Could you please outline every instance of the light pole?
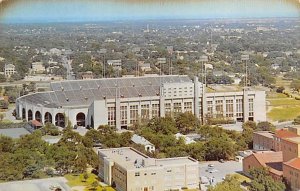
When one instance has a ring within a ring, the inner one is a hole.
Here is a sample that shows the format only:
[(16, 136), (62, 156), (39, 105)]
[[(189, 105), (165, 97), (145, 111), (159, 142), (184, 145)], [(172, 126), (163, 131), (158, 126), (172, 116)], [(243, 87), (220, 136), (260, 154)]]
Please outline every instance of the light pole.
[(249, 55), (241, 55), (241, 59), (243, 63), (244, 62), (245, 75), (244, 78), (244, 87), (245, 89), (248, 85), (248, 65)]
[(202, 76), (202, 83), (206, 85), (204, 86), (208, 86), (205, 84), (207, 83), (206, 80), (207, 80), (206, 77), (206, 69), (205, 62), (208, 62), (208, 57), (205, 55), (204, 55), (200, 57), (200, 61), (202, 65), (201, 64), (202, 69), (201, 70), (202, 74), (201, 78)]
[(105, 59), (105, 55), (107, 52), (107, 50), (105, 49), (100, 49), (99, 53), (103, 55), (103, 63), (102, 72), (102, 76), (104, 79), (106, 74), (104, 73), (106, 73), (105, 68), (106, 68)]

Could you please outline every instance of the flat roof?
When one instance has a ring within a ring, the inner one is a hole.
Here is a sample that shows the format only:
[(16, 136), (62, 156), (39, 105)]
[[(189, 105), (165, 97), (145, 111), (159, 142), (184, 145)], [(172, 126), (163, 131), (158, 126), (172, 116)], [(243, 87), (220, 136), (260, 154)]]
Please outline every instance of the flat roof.
[(272, 138), (273, 140), (274, 134), (274, 133), (267, 131), (258, 131), (254, 132), (254, 134), (258, 134), (268, 138)]
[(14, 138), (19, 138), (23, 135), (31, 134), (30, 133), (30, 132), (24, 128), (9, 128), (7, 129), (0, 129), (0, 135), (1, 135), (13, 138), (16, 139)]
[(198, 165), (198, 161), (189, 157), (183, 157), (169, 158), (159, 159), (151, 158), (144, 154), (130, 147), (124, 147), (120, 148), (100, 149), (98, 151), (100, 155), (101, 155), (110, 159), (128, 170), (137, 169), (139, 168), (156, 167), (176, 165), (194, 164), (197, 163)]

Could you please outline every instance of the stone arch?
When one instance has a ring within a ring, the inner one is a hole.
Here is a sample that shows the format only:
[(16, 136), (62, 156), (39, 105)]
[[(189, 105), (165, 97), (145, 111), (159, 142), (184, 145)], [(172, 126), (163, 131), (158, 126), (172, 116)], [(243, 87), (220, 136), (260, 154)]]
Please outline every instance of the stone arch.
[(47, 112), (46, 112), (44, 116), (44, 122), (47, 123), (52, 123), (52, 117), (51, 113)]
[(32, 110), (29, 109), (28, 112), (28, 119), (26, 120), (31, 121), (33, 118), (33, 114)]
[(55, 117), (55, 124), (56, 126), (63, 127), (64, 129), (65, 125), (65, 118), (64, 114), (60, 113), (57, 113)]
[(86, 118), (84, 113), (81, 112), (77, 114), (76, 117), (76, 122), (77, 126), (84, 126), (85, 128), (85, 118)]
[(35, 120), (40, 121), (38, 122), (42, 123), (42, 116), (40, 111), (36, 111), (35, 116)]

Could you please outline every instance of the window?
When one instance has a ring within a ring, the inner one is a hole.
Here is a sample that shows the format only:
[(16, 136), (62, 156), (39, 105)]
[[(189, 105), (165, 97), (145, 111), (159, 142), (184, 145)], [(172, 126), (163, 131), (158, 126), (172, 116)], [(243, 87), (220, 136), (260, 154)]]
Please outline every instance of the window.
[(241, 99), (237, 99), (236, 102), (236, 116), (239, 117), (243, 117), (243, 100)]
[(121, 106), (120, 110), (121, 120), (121, 125), (127, 125), (127, 106)]
[(133, 105), (131, 106), (130, 107), (130, 124), (133, 124), (137, 122), (138, 118), (138, 105)]
[(174, 113), (178, 113), (182, 112), (181, 107), (181, 103), (174, 103)]
[(207, 101), (207, 113), (209, 117), (212, 117), (213, 113), (213, 102), (211, 101)]
[(142, 120), (149, 119), (149, 104), (143, 104), (145, 105), (141, 105), (141, 118)]
[(141, 173), (137, 172), (136, 171), (135, 176), (140, 176), (140, 174)]
[(253, 99), (249, 99), (249, 116), (252, 117), (254, 116), (254, 112)]
[(167, 172), (172, 172), (172, 170), (167, 170)]
[(159, 104), (152, 104), (152, 117), (159, 117), (159, 111), (160, 107), (159, 109)]
[(171, 115), (171, 104), (170, 103), (166, 103), (165, 106), (165, 114), (167, 115)]
[(108, 107), (108, 125), (113, 126), (117, 125), (116, 124), (116, 114), (115, 107)]
[(215, 105), (216, 103), (216, 117), (223, 117), (223, 100), (216, 100)]
[(233, 100), (226, 100), (226, 117), (233, 117)]
[(184, 112), (192, 112), (192, 102), (184, 102)]

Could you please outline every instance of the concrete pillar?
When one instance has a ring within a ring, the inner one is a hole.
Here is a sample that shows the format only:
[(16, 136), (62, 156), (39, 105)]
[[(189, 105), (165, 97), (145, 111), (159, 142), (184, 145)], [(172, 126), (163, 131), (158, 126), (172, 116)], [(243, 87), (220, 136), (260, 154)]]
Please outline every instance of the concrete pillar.
[(52, 124), (54, 124), (55, 126), (55, 121), (56, 123), (55, 118), (56, 114), (53, 110), (51, 113), (52, 117)]
[(196, 75), (194, 78), (194, 115), (199, 119), (200, 119), (199, 106), (199, 96), (200, 98), (199, 91), (200, 93), (199, 88), (199, 83), (198, 78)]
[(207, 100), (206, 91), (205, 84), (202, 84), (202, 122), (204, 125), (206, 121), (207, 109)]
[(160, 117), (165, 117), (165, 102), (164, 91), (163, 93), (164, 89), (163, 91), (163, 86), (161, 83), (160, 90), (160, 104), (159, 102), (160, 108)]
[(247, 86), (245, 89), (244, 87), (243, 94), (243, 112), (244, 120), (243, 118), (244, 122), (245, 122), (249, 120), (249, 104), (248, 91)]

